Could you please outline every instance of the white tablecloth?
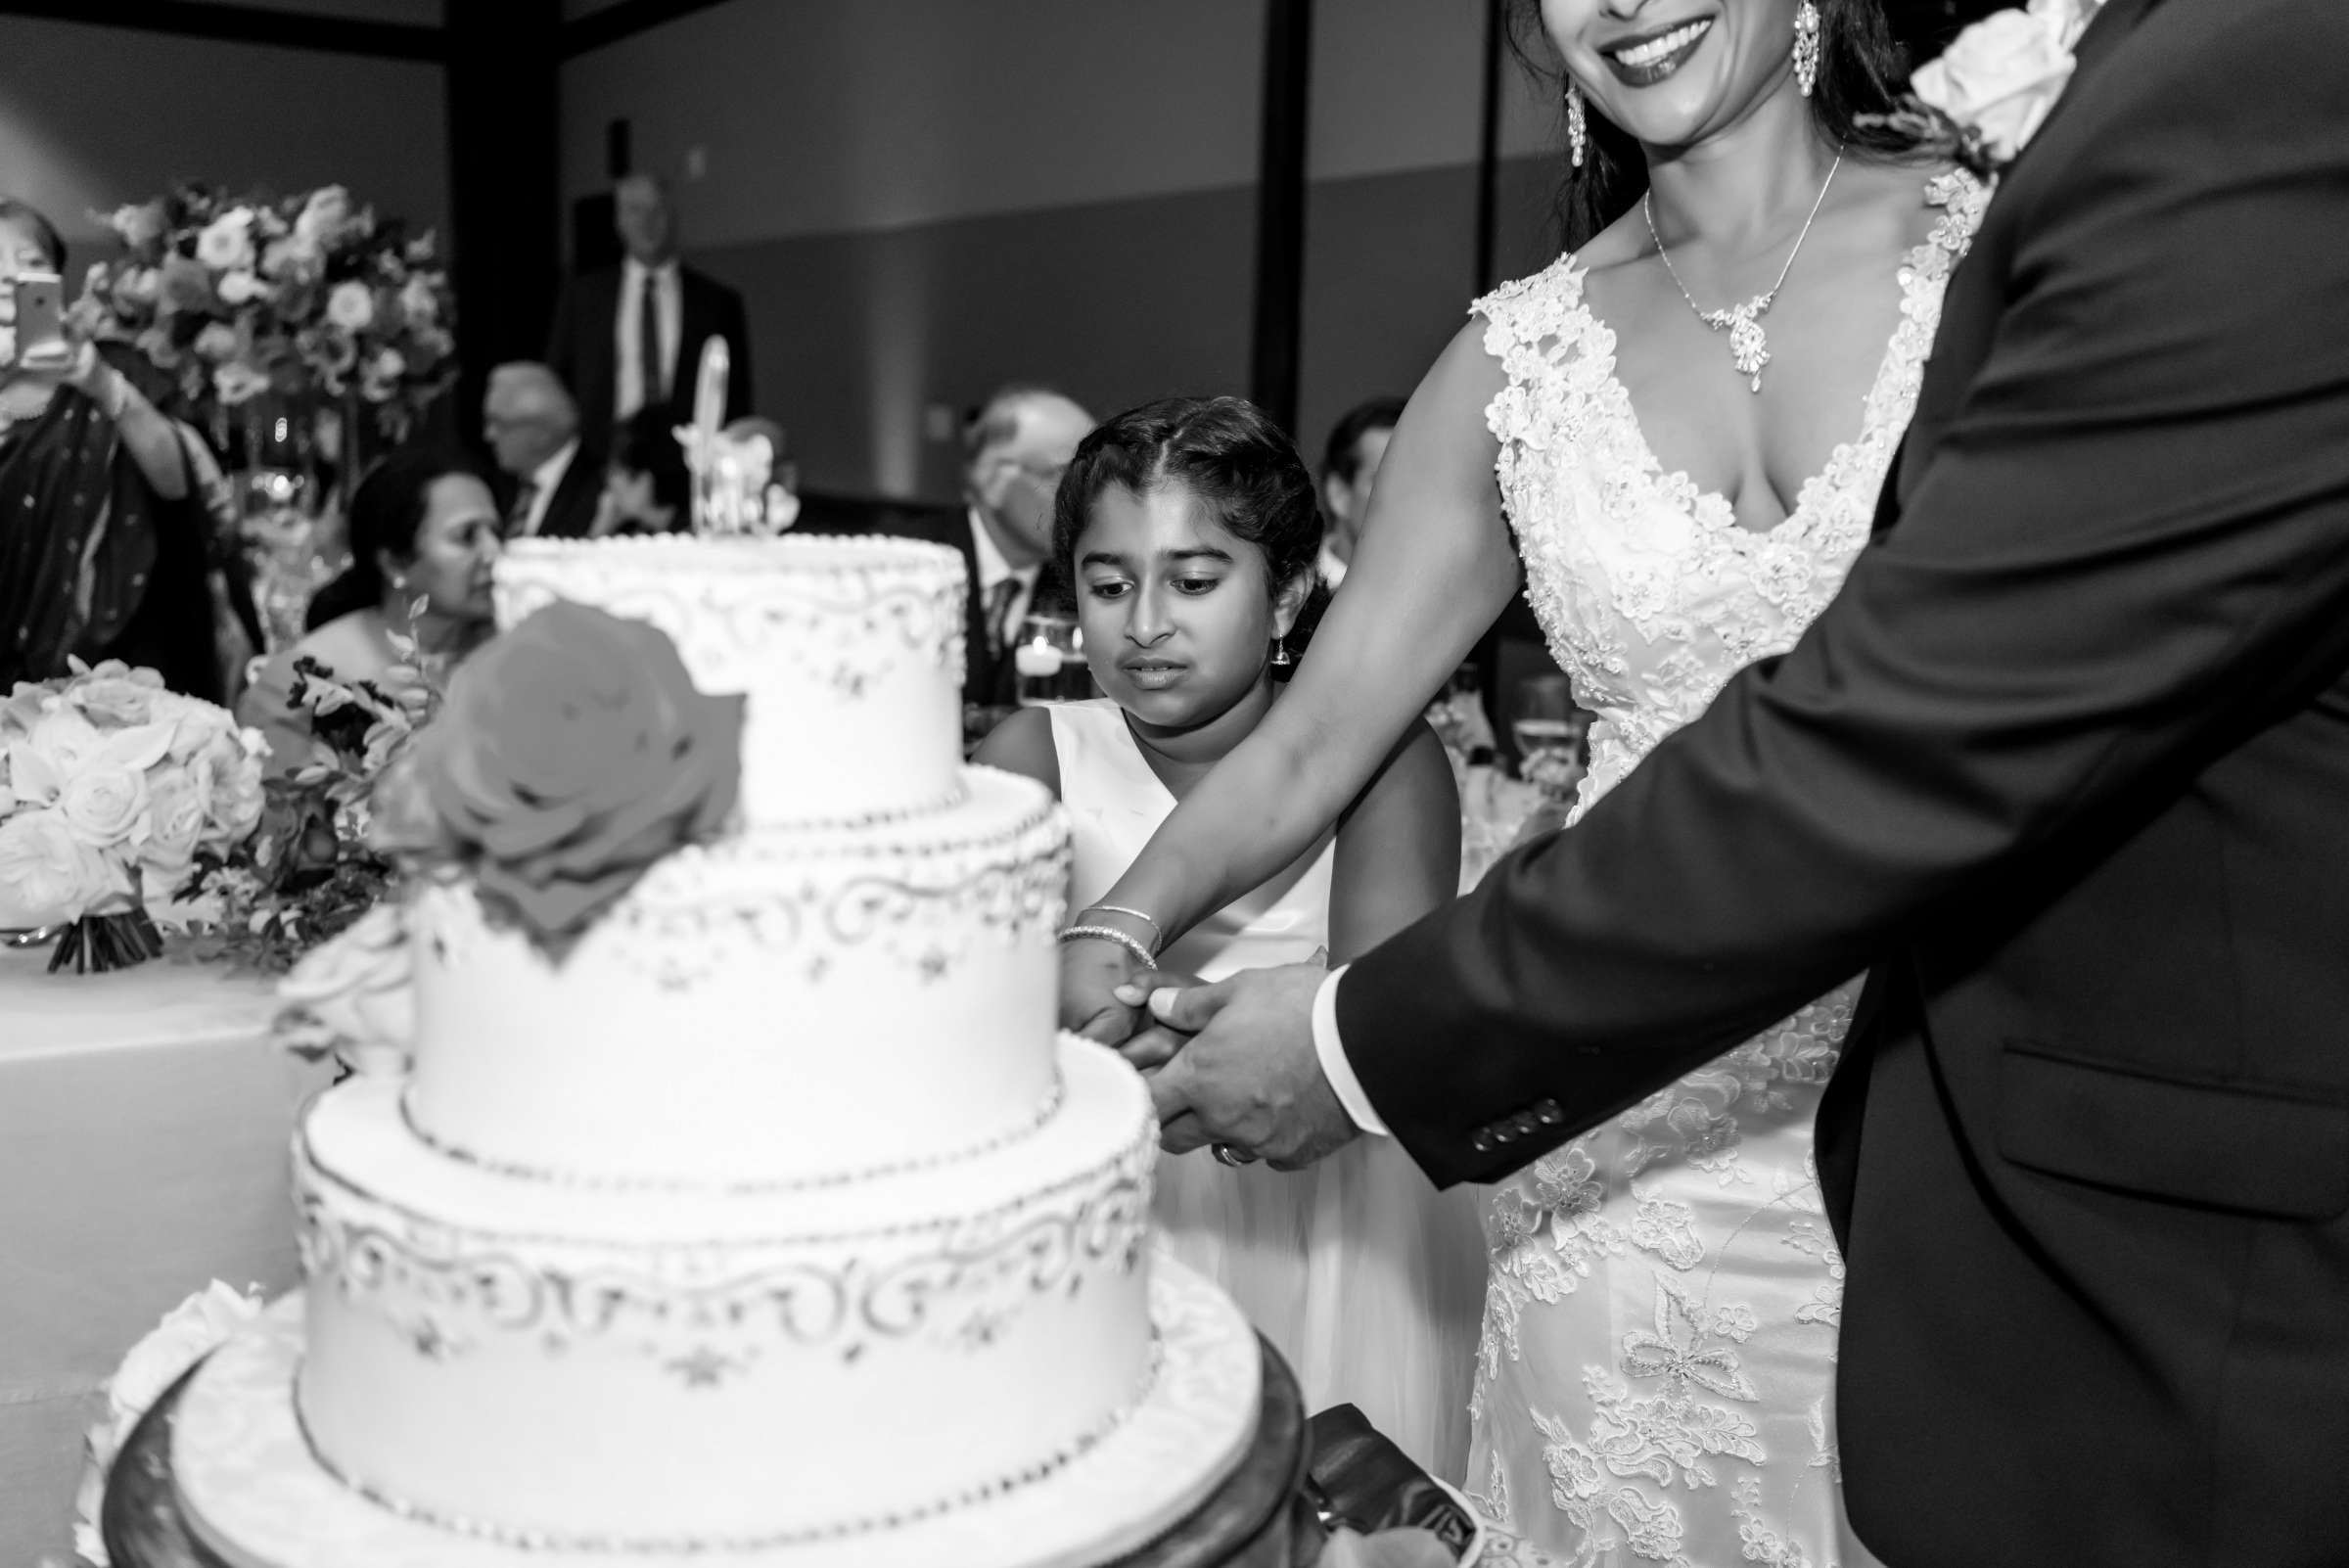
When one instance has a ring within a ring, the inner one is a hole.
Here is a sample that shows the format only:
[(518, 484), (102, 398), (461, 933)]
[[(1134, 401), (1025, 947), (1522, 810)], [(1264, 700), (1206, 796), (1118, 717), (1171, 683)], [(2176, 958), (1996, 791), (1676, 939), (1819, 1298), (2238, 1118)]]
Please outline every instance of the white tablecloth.
[(298, 1282), (288, 1180), (288, 1144), (298, 1105), (332, 1075), (284, 1054), (266, 1032), (274, 1008), (266, 981), (168, 957), (112, 975), (44, 974), (47, 951), (0, 951), (0, 1566), (23, 1568), (68, 1550), (83, 1431), (101, 1407), (93, 1396), (127, 1349), (172, 1308), (212, 1278), (277, 1292)]

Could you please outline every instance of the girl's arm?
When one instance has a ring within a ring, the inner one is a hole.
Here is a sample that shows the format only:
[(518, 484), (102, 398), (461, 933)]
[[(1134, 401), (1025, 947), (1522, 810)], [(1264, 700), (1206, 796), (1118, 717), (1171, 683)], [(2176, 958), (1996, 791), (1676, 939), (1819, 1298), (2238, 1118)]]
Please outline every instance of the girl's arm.
[[(1484, 323), (1474, 319), (1444, 351), (1407, 405), (1381, 468), (1354, 564), (1287, 691), (1260, 726), (1192, 790), (1103, 901), (1150, 911), (1169, 940), (1288, 864), (1352, 803), (1516, 589), (1517, 562), (1493, 476), (1497, 444), (1486, 426), (1485, 409), (1504, 384), (1499, 366), (1482, 347)], [(1072, 943), (1063, 955), (1063, 1023), (1114, 1042), (1131, 1030), (1136, 1016), (1112, 993), (1138, 966), (1114, 943)]]
[(987, 735), (972, 759), (974, 762), (1029, 777), (1045, 785), (1057, 799), (1061, 794), (1058, 762), (1048, 712), (1041, 708), (1022, 708), (1011, 715)]
[(1415, 722), (1365, 791), (1339, 821), (1328, 923), (1331, 964), (1345, 964), (1454, 898), (1458, 890), (1461, 817), (1455, 778), (1435, 733), (1423, 720)]

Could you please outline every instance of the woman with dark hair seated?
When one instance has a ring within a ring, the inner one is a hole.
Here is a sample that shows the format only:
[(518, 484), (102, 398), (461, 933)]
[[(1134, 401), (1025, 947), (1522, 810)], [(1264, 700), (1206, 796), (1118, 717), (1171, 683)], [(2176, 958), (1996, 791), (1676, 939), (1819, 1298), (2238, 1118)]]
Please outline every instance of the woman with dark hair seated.
[(654, 534), (684, 530), (690, 525), (690, 477), (667, 407), (646, 407), (617, 427), (596, 518), (591, 530), (592, 536)]
[(23, 274), (63, 274), (68, 253), (55, 227), (36, 208), (0, 197), (0, 693), (19, 680), (44, 680), (67, 673), (69, 657), (113, 658), (159, 669), (171, 689), (209, 700), (221, 698), (206, 552), (208, 519), (190, 474), (186, 433), (130, 378), (154, 373), (133, 354), (80, 340), (68, 321), (52, 354), (20, 338), (16, 287)]
[(239, 720), (261, 730), (270, 747), (273, 771), (294, 771), (310, 759), (311, 731), (307, 716), (291, 703), (298, 659), (312, 658), (340, 679), (397, 684), (391, 671), (412, 661), (395, 639), (413, 643), (414, 657), (442, 668), (464, 658), (492, 631), (491, 570), (499, 550), (499, 514), (488, 484), (462, 455), (427, 448), (401, 448), (388, 455), (360, 484), (349, 506), (348, 526), (352, 562), (311, 604), (309, 634), (263, 665), (238, 706)]

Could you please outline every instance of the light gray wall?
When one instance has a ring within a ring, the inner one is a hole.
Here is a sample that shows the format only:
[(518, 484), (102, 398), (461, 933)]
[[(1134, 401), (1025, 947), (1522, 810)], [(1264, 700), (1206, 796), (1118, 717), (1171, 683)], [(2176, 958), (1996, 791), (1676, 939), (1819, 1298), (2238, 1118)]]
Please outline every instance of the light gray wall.
[[(448, 204), (444, 95), (439, 66), (0, 15), (0, 190), (34, 204), (58, 224), (82, 260), (96, 256), (105, 232), (92, 212), (161, 195), (175, 178), (284, 193), (331, 182), (346, 185), (357, 199), (420, 226), (444, 226)], [(376, 20), (406, 21), (417, 6), (352, 1), (332, 9)]]

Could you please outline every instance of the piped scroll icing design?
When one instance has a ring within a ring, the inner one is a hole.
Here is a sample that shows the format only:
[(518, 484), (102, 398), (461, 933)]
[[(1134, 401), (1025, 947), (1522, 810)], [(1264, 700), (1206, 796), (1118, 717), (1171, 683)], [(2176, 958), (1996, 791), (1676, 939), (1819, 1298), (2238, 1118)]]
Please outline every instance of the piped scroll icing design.
[[(468, 1233), (398, 1207), (324, 1168), (305, 1145), (298, 1161), (299, 1241), (310, 1284), (381, 1313), (423, 1360), (453, 1360), (497, 1337), (530, 1337), (550, 1357), (588, 1347), (642, 1357), (649, 1372), (696, 1387), (717, 1387), (772, 1352), (828, 1354), (852, 1365), (876, 1342), (921, 1338), (965, 1351), (985, 1347), (1030, 1303), (1057, 1293), (1078, 1294), (1095, 1276), (1129, 1274), (1140, 1266), (1146, 1242), (1154, 1145), (1146, 1136), (1096, 1170), (981, 1215), (841, 1236), (793, 1237), (769, 1243), (684, 1240), (622, 1246), (563, 1238)], [(870, 1247), (844, 1262), (792, 1256), (846, 1243)]]

